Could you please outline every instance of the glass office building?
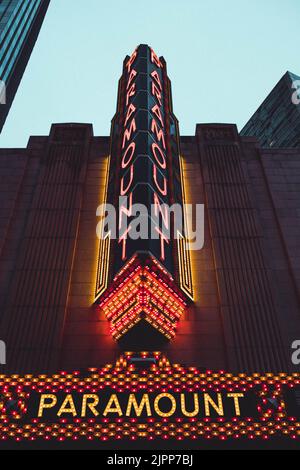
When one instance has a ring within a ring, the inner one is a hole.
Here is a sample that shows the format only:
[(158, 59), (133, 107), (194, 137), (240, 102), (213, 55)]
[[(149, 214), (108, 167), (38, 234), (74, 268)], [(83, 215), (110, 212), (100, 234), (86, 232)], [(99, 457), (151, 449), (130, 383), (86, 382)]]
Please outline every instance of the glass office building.
[(3, 91), (5, 84), (6, 92), (6, 104), (2, 103), (0, 106), (0, 132), (2, 129), (6, 118), (22, 77), (36, 40), (48, 7), (50, 0), (0, 0), (0, 78)]
[(300, 77), (290, 72), (287, 72), (281, 79), (241, 131), (242, 136), (256, 136), (260, 142), (261, 146), (267, 148), (300, 147), (300, 106), (299, 102), (300, 86)]

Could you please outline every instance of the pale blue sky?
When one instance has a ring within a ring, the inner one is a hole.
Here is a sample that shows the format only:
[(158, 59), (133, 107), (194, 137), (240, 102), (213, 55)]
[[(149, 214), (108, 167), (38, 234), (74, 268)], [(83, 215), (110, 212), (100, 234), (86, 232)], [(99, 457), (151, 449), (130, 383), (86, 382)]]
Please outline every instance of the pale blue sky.
[(274, 85), (287, 70), (300, 74), (299, 48), (300, 38), (300, 0), (69, 0), (51, 0), (46, 19), (0, 139), (0, 147), (25, 147), (30, 135), (48, 135), (52, 122), (87, 122), (93, 124), (95, 135), (109, 135), (110, 121), (115, 111), (117, 92), (117, 82), (121, 74), (123, 60), (139, 43), (146, 43), (152, 46), (158, 54), (164, 56), (168, 64), (168, 70), (173, 86), (174, 109), (179, 120), (181, 135), (194, 135), (196, 123), (217, 122), (237, 123), (240, 130)]

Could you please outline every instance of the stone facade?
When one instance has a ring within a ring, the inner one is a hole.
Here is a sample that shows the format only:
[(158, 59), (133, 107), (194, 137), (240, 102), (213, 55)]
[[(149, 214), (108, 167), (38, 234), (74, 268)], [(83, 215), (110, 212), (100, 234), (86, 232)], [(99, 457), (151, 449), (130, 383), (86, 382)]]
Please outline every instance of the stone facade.
[[(254, 138), (240, 137), (234, 125), (209, 124), (197, 126), (196, 135), (180, 138), (187, 202), (205, 204), (205, 246), (200, 252), (192, 252), (195, 301), (180, 322), (176, 338), (166, 346), (164, 351), (172, 361), (208, 369), (241, 372), (293, 370), (291, 345), (300, 335), (300, 157), (300, 149), (262, 149)], [(7, 365), (0, 370), (6, 373), (52, 372), (61, 369), (83, 369), (114, 362), (122, 351), (109, 334), (109, 324), (94, 302), (98, 250), (96, 209), (103, 201), (110, 142), (109, 137), (94, 137), (92, 126), (81, 124), (53, 125), (49, 137), (30, 137), (27, 149), (0, 149), (0, 156), (0, 277), (0, 338), (7, 343)]]

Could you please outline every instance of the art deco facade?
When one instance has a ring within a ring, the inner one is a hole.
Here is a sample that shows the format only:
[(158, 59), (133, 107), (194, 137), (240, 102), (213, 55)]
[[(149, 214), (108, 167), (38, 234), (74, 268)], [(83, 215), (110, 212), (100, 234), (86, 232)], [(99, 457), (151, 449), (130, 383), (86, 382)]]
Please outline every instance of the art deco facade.
[[(262, 150), (254, 139), (239, 138), (234, 125), (198, 125), (196, 136), (181, 137), (181, 148), (184, 161), (184, 176), (189, 201), (206, 204), (206, 228), (204, 249), (192, 254), (193, 277), (195, 301), (186, 312), (179, 325), (176, 338), (165, 347), (171, 360), (213, 369), (244, 370), (289, 370), (292, 366), (289, 355), (292, 341), (300, 337), (299, 316), (300, 262), (298, 245), (300, 217), (299, 189), (300, 157), (298, 149)], [(1, 149), (0, 154), (1, 176), (1, 336), (8, 346), (7, 372), (19, 372), (82, 368), (114, 361), (121, 351), (109, 332), (109, 325), (104, 315), (94, 303), (98, 248), (95, 209), (103, 200), (109, 150), (109, 137), (93, 137), (91, 125), (53, 125), (50, 137), (32, 137), (26, 150)]]
[[(234, 124), (197, 124), (195, 135), (181, 137), (172, 151), (181, 159), (182, 180), (186, 202), (205, 205), (205, 242), (203, 250), (190, 252), (192, 289), (189, 301), (180, 282), (178, 250), (171, 258), (175, 268), (160, 260), (158, 269), (151, 261), (134, 260), (142, 283), (133, 282), (130, 290), (150, 288), (148, 295), (155, 297), (154, 308), (138, 297), (146, 318), (152, 329), (141, 332), (136, 324), (126, 346), (140, 351), (143, 344), (136, 345), (135, 339), (140, 336), (149, 351), (160, 349), (172, 363), (182, 363), (202, 369), (223, 370), (234, 372), (278, 372), (295, 370), (291, 360), (291, 343), (300, 337), (300, 262), (299, 243), (300, 221), (300, 153), (298, 148), (263, 149), (255, 138), (240, 136)], [(118, 136), (118, 115), (123, 105), (122, 90), (129, 91), (128, 83), (121, 80), (117, 115), (113, 121), (112, 144), (109, 137), (94, 137), (91, 124), (54, 124), (48, 136), (31, 137), (26, 149), (0, 149), (1, 202), (0, 289), (0, 336), (7, 344), (7, 365), (0, 369), (6, 373), (33, 373), (85, 369), (115, 362), (125, 347), (119, 340), (126, 330), (110, 316), (111, 301), (115, 302), (115, 315), (120, 315), (127, 326), (122, 298), (133, 293), (123, 289), (126, 279), (133, 275), (132, 265), (124, 264), (122, 257), (108, 257), (96, 234), (96, 208), (120, 187), (115, 182), (125, 176), (114, 174), (119, 160), (112, 165), (116, 145), (124, 143), (120, 129)], [(175, 312), (180, 318), (170, 339), (166, 334), (167, 329), (162, 328), (163, 343), (156, 338), (147, 343), (157, 319), (154, 314), (157, 308), (160, 325), (172, 314), (171, 298), (178, 303)], [(149, 113), (150, 121), (136, 113), (136, 127), (143, 137), (136, 141), (136, 148), (148, 141), (148, 125), (153, 117), (153, 101), (149, 112), (142, 99), (143, 108)], [(160, 96), (151, 83), (143, 79), (147, 67), (154, 67), (153, 62), (145, 66), (142, 47), (138, 82), (142, 88), (136, 96), (146, 96), (148, 90)], [(168, 101), (169, 80), (158, 72), (154, 82)], [(99, 296), (99, 267), (108, 269), (108, 280)], [(163, 113), (176, 124), (169, 102), (164, 100)], [(135, 174), (132, 168), (123, 183), (126, 188)], [(126, 104), (127, 105), (141, 106), (141, 101), (136, 98)], [(165, 309), (160, 306), (159, 294), (165, 295)], [(166, 140), (166, 153), (171, 151), (167, 144), (173, 138), (170, 134)], [(131, 310), (130, 322), (135, 320), (136, 310)], [(110, 254), (119, 253), (111, 243)], [(157, 181), (162, 189), (164, 176)], [(130, 132), (124, 144), (130, 145)], [(156, 144), (164, 147), (162, 138)], [(151, 175), (142, 171), (136, 175)], [(118, 278), (125, 271), (125, 279)], [(178, 136), (175, 125), (172, 132)], [(165, 62), (159, 58), (164, 69)]]

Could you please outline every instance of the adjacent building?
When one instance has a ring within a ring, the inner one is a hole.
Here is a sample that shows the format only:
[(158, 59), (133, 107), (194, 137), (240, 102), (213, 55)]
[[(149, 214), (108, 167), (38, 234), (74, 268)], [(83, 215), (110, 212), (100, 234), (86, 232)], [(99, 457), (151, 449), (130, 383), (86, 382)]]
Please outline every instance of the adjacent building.
[(0, 71), (1, 91), (0, 118), (0, 132), (1, 132), (23, 75), (35, 44), (49, 5), (50, 0), (4, 0), (0, 2)]
[(290, 72), (286, 73), (277, 84), (241, 131), (241, 136), (253, 136), (258, 139), (262, 147), (267, 148), (291, 148), (300, 147), (300, 99), (299, 95), (300, 81), (300, 77)]

